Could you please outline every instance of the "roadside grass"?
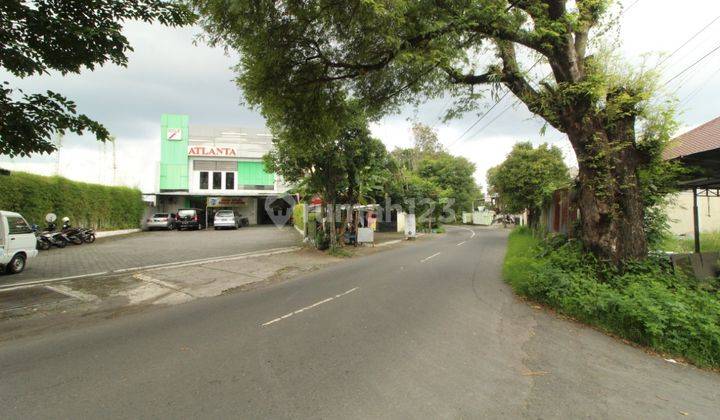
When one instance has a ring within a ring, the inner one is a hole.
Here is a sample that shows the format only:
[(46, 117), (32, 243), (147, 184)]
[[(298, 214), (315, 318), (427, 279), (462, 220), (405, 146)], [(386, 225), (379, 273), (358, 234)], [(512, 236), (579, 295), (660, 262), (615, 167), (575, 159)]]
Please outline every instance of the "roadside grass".
[(582, 252), (578, 243), (572, 241), (542, 240), (533, 236), (527, 229), (519, 228), (511, 233), (503, 269), (504, 278), (518, 294), (553, 308), (564, 314), (618, 336), (651, 348), (659, 352), (683, 358), (701, 367), (720, 368), (720, 293), (717, 280), (711, 290), (701, 287), (697, 281), (669, 271), (667, 264), (656, 258), (629, 266), (623, 274)]
[[(689, 253), (694, 252), (694, 238), (691, 236), (686, 237), (668, 236), (660, 243), (659, 250), (668, 252), (685, 253)], [(701, 247), (701, 251), (705, 252), (712, 251), (720, 251), (720, 231), (718, 231), (701, 233), (700, 239)]]

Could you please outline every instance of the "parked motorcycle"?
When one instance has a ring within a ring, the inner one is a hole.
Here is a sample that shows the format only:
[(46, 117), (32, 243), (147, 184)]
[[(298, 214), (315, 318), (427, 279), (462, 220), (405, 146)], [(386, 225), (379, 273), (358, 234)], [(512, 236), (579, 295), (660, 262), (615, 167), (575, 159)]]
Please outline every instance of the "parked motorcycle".
[(37, 245), (36, 243), (36, 248), (40, 250), (48, 250), (52, 245), (49, 239), (44, 236), (42, 232), (39, 231), (38, 225), (34, 224), (32, 226), (32, 230), (36, 237)]
[(92, 243), (94, 242), (96, 238), (94, 229), (84, 228), (80, 228), (80, 234), (82, 238), (85, 243)]
[(55, 232), (55, 224), (49, 221), (48, 224), (44, 230), (40, 234), (39, 239), (47, 244), (48, 248), (40, 248), (43, 249), (48, 249), (51, 245), (59, 248), (64, 248), (70, 240), (61, 232)]
[(84, 234), (82, 228), (76, 228), (71, 226), (69, 217), (65, 217), (62, 219), (63, 223), (62, 230), (61, 232), (67, 237), (69, 241), (76, 245), (80, 245), (84, 243)]

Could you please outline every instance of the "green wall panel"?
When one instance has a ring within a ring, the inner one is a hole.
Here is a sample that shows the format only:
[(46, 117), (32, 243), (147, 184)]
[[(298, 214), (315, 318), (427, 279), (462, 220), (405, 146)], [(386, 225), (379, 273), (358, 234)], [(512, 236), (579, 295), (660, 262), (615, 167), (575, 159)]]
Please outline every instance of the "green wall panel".
[(275, 178), (274, 174), (265, 172), (265, 170), (263, 162), (246, 162), (240, 161), (238, 164), (238, 185), (274, 185)]
[[(161, 150), (160, 173), (160, 190), (183, 190), (187, 191), (189, 187), (188, 176), (188, 161), (189, 125), (189, 116), (185, 115), (181, 115), (163, 114), (161, 118)], [(175, 135), (175, 139), (168, 139), (168, 131)]]

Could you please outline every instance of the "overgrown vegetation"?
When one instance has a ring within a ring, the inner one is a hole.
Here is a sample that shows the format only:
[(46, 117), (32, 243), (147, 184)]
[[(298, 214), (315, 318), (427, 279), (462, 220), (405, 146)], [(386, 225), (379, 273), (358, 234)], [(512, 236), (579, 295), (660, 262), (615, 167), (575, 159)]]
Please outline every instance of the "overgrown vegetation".
[(571, 317), (660, 352), (683, 357), (699, 366), (720, 368), (720, 282), (698, 282), (681, 274), (674, 274), (664, 260), (652, 257), (645, 261), (627, 265), (622, 273), (609, 264), (598, 261), (594, 256), (581, 251), (579, 243), (556, 237), (541, 241), (526, 229), (520, 228), (511, 233), (503, 270), (504, 277), (517, 293), (535, 301), (546, 304)]
[(139, 227), (144, 207), (140, 190), (124, 187), (113, 187), (72, 181), (61, 177), (48, 177), (18, 172), (14, 172), (9, 176), (0, 177), (0, 209), (21, 213), (32, 224), (45, 225), (45, 214), (53, 212), (59, 217), (69, 216), (72, 224), (104, 230), (135, 228)]
[(301, 203), (295, 205), (293, 209), (293, 222), (295, 227), (302, 231), (306, 230), (305, 229), (304, 217), (304, 209), (305, 205)]

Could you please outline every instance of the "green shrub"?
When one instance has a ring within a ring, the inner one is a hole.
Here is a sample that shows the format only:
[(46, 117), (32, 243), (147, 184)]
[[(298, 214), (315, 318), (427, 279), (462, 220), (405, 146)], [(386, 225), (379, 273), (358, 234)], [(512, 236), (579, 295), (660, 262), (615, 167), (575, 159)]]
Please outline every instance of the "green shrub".
[(294, 224), (299, 230), (303, 231), (305, 230), (304, 217), (304, 211), (305, 205), (301, 203), (294, 205), (293, 212), (293, 220)]
[(720, 297), (717, 290), (707, 290), (694, 280), (672, 273), (667, 267), (667, 263), (659, 258), (651, 258), (646, 261), (628, 265), (623, 273), (598, 261), (582, 251), (580, 245), (572, 241), (550, 244), (533, 237), (528, 231), (516, 229), (510, 236), (503, 272), (505, 278), (516, 292), (538, 302), (546, 304), (567, 315), (658, 351), (684, 357), (700, 366), (720, 368)]
[(78, 226), (85, 226), (104, 230), (134, 228), (139, 227), (144, 207), (139, 190), (125, 187), (113, 187), (72, 181), (61, 177), (47, 177), (14, 171), (10, 176), (0, 176), (0, 209), (21, 213), (31, 224), (45, 225), (45, 214), (52, 212), (60, 217), (69, 216), (72, 224)]

